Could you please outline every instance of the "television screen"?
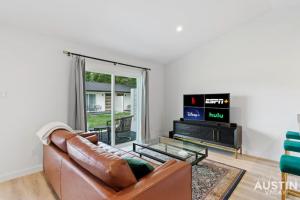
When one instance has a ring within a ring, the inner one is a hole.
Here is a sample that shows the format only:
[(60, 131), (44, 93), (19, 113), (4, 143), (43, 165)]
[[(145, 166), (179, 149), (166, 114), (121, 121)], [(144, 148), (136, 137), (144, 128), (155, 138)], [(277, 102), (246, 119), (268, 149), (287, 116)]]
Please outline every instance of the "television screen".
[(225, 93), (221, 94), (206, 94), (188, 95), (184, 95), (184, 119), (187, 120), (192, 120), (211, 121), (229, 123), (230, 121), (230, 94), (228, 93)]

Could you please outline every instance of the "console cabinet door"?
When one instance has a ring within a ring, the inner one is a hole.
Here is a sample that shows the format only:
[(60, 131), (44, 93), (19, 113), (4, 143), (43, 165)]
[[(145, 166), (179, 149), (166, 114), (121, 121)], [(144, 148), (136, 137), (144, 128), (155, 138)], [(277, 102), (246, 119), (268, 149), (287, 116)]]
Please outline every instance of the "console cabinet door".
[(218, 142), (232, 146), (236, 145), (235, 144), (234, 135), (234, 130), (233, 130), (230, 128), (220, 128), (219, 131), (219, 140)]
[(215, 136), (214, 135), (214, 129), (210, 127), (201, 126), (197, 125), (188, 124), (180, 123), (175, 123), (174, 126), (175, 134), (179, 134), (184, 136), (197, 138), (199, 139), (211, 141), (214, 141)]

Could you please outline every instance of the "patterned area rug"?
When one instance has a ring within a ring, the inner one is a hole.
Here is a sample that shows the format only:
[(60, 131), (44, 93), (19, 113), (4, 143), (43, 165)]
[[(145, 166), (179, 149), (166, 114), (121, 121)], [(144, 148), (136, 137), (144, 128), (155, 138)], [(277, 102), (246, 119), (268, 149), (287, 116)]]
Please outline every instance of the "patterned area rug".
[(241, 169), (230, 166), (224, 164), (209, 160), (205, 159), (196, 165), (192, 167), (192, 174), (193, 200), (222, 200), (228, 199), (242, 178), (246, 171)]
[[(231, 166), (214, 161), (205, 159), (192, 167), (192, 183), (193, 195), (192, 193), (193, 200), (227, 200), (230, 196), (239, 183), (246, 171), (242, 169)], [(143, 152), (166, 161), (174, 158), (172, 158), (152, 151), (145, 149), (144, 148)], [(157, 163), (157, 162), (147, 157), (143, 156), (143, 159), (148, 160), (152, 162)], [(139, 155), (133, 152), (132, 152), (134, 155)]]

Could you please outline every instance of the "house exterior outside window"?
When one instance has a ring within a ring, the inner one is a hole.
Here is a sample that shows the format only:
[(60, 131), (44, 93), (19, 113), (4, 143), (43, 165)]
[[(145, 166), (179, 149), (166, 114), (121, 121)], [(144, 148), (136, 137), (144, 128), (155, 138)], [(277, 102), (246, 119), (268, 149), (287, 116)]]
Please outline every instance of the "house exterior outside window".
[[(111, 96), (110, 92), (111, 84), (107, 83), (90, 82), (86, 82), (86, 96), (87, 112), (107, 112), (111, 111)], [(128, 86), (116, 84), (115, 106), (115, 111), (118, 112), (131, 112), (132, 106), (130, 105), (136, 105), (131, 103), (135, 101), (131, 98), (134, 98), (135, 91), (136, 89), (128, 87)]]

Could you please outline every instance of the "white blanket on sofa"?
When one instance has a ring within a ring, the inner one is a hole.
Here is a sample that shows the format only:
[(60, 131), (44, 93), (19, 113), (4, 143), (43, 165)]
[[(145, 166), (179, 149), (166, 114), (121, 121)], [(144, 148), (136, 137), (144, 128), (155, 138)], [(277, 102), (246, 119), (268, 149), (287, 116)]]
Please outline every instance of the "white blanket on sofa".
[(48, 138), (52, 132), (59, 129), (63, 129), (67, 130), (71, 132), (73, 132), (73, 129), (66, 124), (62, 122), (50, 122), (39, 129), (36, 133), (36, 134), (42, 142), (43, 144), (48, 145), (50, 144), (50, 140)]

